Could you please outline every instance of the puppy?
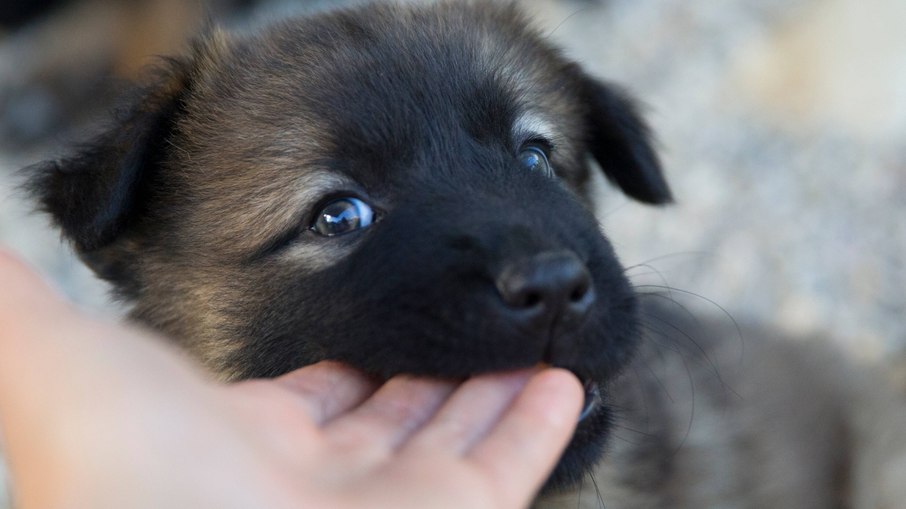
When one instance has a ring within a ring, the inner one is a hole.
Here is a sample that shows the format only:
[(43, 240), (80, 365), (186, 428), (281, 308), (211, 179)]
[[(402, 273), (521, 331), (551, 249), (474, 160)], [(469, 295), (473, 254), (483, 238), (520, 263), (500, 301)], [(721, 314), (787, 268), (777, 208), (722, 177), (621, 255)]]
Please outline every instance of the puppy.
[[(685, 340), (686, 329), (671, 312), (641, 305), (591, 211), (589, 172), (600, 170), (630, 197), (654, 205), (672, 201), (647, 128), (630, 98), (618, 88), (595, 79), (548, 44), (511, 4), (442, 3), (430, 5), (373, 5), (284, 21), (254, 34), (232, 35), (214, 30), (196, 42), (188, 55), (175, 59), (108, 129), (74, 156), (38, 166), (31, 189), (85, 262), (132, 305), (131, 317), (172, 337), (224, 379), (274, 376), (323, 359), (338, 359), (381, 377), (407, 373), (451, 378), (548, 363), (572, 370), (586, 385), (586, 403), (577, 431), (548, 484), (548, 492), (596, 482), (608, 507), (697, 507), (734, 502), (761, 507), (825, 507), (839, 495), (835, 485), (844, 463), (844, 448), (822, 447), (798, 468), (773, 487), (774, 475), (743, 482), (727, 469), (709, 470), (701, 463), (720, 456), (689, 457), (687, 444), (699, 445), (686, 413), (694, 408), (692, 396), (709, 398), (712, 412), (737, 412), (739, 397), (720, 376), (723, 343)], [(845, 433), (836, 415), (806, 442), (842, 443)], [(837, 407), (831, 396), (797, 423)], [(616, 429), (634, 432), (632, 444), (610, 439)], [(664, 362), (664, 344), (686, 344)], [(754, 461), (757, 455), (743, 453), (731, 463)], [(765, 431), (746, 444), (755, 452)], [(640, 348), (643, 329), (656, 332)], [(592, 474), (610, 444), (610, 453)]]

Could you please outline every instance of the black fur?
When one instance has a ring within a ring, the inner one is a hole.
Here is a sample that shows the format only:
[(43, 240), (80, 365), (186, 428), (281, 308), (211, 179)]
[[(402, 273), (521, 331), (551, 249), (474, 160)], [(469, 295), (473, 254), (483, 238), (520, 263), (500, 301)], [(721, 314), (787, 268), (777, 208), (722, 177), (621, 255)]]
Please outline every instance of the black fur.
[(626, 92), (615, 86), (602, 83), (585, 75), (581, 80), (584, 98), (588, 107), (586, 117), (588, 124), (588, 142), (590, 150), (610, 180), (614, 182), (628, 195), (640, 201), (652, 204), (665, 204), (674, 201), (670, 189), (662, 174), (659, 159), (654, 149), (650, 130), (638, 112), (636, 106)]
[[(451, 5), (389, 8), (373, 6), (284, 23), (261, 34), (196, 48), (195, 54), (147, 94), (122, 122), (74, 157), (45, 165), (32, 180), (39, 200), (90, 266), (136, 303), (133, 317), (172, 336), (216, 369), (235, 377), (273, 376), (322, 359), (338, 359), (385, 378), (401, 372), (456, 377), (547, 362), (567, 368), (604, 389), (632, 355), (638, 335), (636, 297), (589, 208), (586, 188), (589, 153), (629, 196), (653, 204), (671, 200), (647, 129), (626, 94), (587, 76), (530, 30), (512, 6)], [(529, 327), (501, 300), (495, 282), (509, 265), (544, 254), (564, 252), (579, 259), (590, 274), (594, 303), (582, 322), (542, 329)], [(276, 211), (292, 202), (292, 179), (316, 170), (344, 176), (353, 188), (335, 189), (305, 209), (293, 223), (276, 230), (236, 213), (265, 201)], [(559, 132), (550, 156), (558, 178), (527, 172), (514, 157), (522, 140), (513, 139), (513, 122), (527, 110), (540, 110)], [(369, 228), (335, 238), (318, 237), (308, 228), (326, 198), (344, 193), (358, 195), (378, 208), (379, 220)], [(552, 479), (551, 486), (573, 483), (599, 458), (609, 432), (611, 410), (605, 406), (583, 422)], [(336, 256), (328, 263), (291, 256), (300, 249)]]
[(58, 161), (49, 161), (35, 167), (32, 188), (38, 195), (45, 211), (49, 213), (80, 253), (94, 251), (110, 243), (118, 236), (141, 207), (142, 199), (147, 190), (141, 186), (157, 169), (167, 148), (163, 146), (170, 135), (174, 118), (178, 111), (181, 95), (187, 91), (187, 84), (182, 82), (178, 63), (173, 60), (168, 76), (146, 91), (133, 106), (129, 107), (115, 125), (74, 156)]

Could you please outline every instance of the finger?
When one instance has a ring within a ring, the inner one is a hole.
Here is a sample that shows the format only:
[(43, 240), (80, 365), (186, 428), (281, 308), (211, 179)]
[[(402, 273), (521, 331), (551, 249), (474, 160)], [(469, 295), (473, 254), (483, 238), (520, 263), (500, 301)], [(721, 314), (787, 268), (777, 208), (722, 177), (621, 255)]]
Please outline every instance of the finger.
[[(0, 249), (0, 279), (3, 283), (0, 293), (0, 369), (0, 374), (7, 374), (12, 369), (27, 372), (29, 377), (37, 374), (35, 370), (62, 375), (61, 370), (73, 369), (90, 372), (90, 366), (116, 366), (115, 360), (125, 364), (117, 367), (117, 371), (128, 371), (129, 363), (149, 364), (149, 347), (151, 357), (165, 359), (164, 363), (171, 363), (178, 356), (177, 364), (186, 363), (185, 357), (172, 346), (154, 335), (139, 328), (119, 325), (95, 319), (81, 312), (69, 303), (31, 268), (12, 254)], [(57, 380), (63, 376), (50, 377)]]
[(456, 390), (439, 411), (405, 446), (407, 450), (418, 451), (429, 449), (439, 449), (456, 454), (462, 454), (490, 430), (537, 370), (526, 369), (509, 373), (479, 376), (469, 380)]
[(375, 392), (379, 384), (376, 380), (355, 369), (340, 363), (331, 361), (323, 361), (316, 364), (298, 369), (277, 378), (275, 382), (295, 395), (306, 412), (317, 425), (321, 425), (359, 405)]
[(107, 372), (128, 373), (133, 365), (143, 366), (139, 372), (161, 369), (187, 372), (194, 369), (183, 354), (160, 338), (138, 328), (114, 324), (92, 318), (80, 312), (66, 301), (30, 268), (10, 253), (0, 250), (0, 279), (3, 283), (0, 293), (0, 386), (7, 387), (11, 385), (28, 386), (32, 380), (39, 381), (41, 386), (51, 386), (66, 378), (70, 371), (76, 376), (86, 375), (86, 379), (102, 381)]
[(82, 314), (64, 300), (32, 270), (9, 253), (0, 251), (0, 281), (4, 282), (0, 296), (0, 409), (0, 421), (8, 427), (20, 422), (26, 431), (37, 422), (53, 425), (65, 411), (76, 410), (85, 415), (92, 414), (87, 408), (102, 405), (110, 399), (129, 401), (132, 390), (143, 392), (150, 382), (161, 387), (178, 387), (183, 394), (190, 392), (187, 387), (204, 392), (209, 390), (207, 382), (199, 374), (197, 368), (180, 352), (160, 338), (141, 330), (93, 319)]
[(21, 336), (21, 328), (48, 323), (46, 319), (38, 320), (33, 319), (36, 310), (46, 315), (48, 309), (54, 311), (66, 307), (65, 303), (59, 297), (35, 271), (14, 255), (0, 248), (0, 281), (2, 281), (2, 291), (0, 291), (0, 332), (4, 333), (6, 338), (10, 340)]
[(491, 432), (468, 453), (467, 457), (498, 490), (502, 498), (502, 506), (525, 507), (549, 475), (569, 441), (576, 426), (583, 397), (581, 385), (572, 373), (561, 369), (548, 369), (534, 376)]
[(73, 345), (68, 336), (82, 329), (77, 317), (67, 304), (26, 264), (10, 253), (0, 250), (0, 348), (0, 403), (6, 402), (10, 395), (19, 394), (34, 381), (41, 383), (40, 387), (61, 379), (66, 373), (58, 371), (69, 353), (81, 345)]
[(194, 367), (174, 350), (163, 346), (160, 339), (137, 330), (86, 318), (60, 298), (34, 272), (10, 255), (0, 253), (0, 422), (6, 447), (4, 452), (23, 492), (42, 493), (42, 486), (52, 486), (61, 479), (71, 480), (74, 465), (84, 465), (84, 451), (104, 448), (98, 444), (132, 443), (117, 441), (147, 426), (152, 417), (170, 423), (164, 416), (167, 409), (178, 408), (173, 400), (188, 400), (192, 403), (209, 401), (215, 393), (195, 371)]
[(324, 429), (333, 444), (342, 449), (358, 450), (365, 456), (374, 453), (379, 455), (394, 450), (419, 427), (430, 418), (454, 389), (455, 383), (448, 381), (414, 378), (407, 376), (398, 376), (387, 382), (369, 399), (350, 413), (336, 419)]

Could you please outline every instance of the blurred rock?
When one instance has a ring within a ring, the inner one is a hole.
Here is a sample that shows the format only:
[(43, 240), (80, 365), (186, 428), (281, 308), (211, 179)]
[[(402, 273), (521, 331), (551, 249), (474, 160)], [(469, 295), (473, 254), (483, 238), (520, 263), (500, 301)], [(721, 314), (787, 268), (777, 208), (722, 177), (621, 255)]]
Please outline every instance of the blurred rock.
[(746, 48), (738, 70), (741, 90), (751, 95), (753, 100), (769, 109), (778, 122), (800, 129), (815, 129), (826, 124), (836, 125), (866, 140), (875, 140), (892, 136), (901, 137), (906, 128), (906, 38), (903, 27), (906, 16), (906, 2), (886, 0), (827, 0), (811, 4), (778, 27), (770, 30), (766, 37), (755, 40)]

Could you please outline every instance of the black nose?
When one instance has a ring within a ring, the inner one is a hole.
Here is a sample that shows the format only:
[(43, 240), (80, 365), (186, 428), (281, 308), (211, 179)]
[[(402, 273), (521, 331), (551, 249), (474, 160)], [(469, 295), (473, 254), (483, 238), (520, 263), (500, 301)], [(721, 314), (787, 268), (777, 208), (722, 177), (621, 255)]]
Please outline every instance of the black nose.
[(502, 299), (509, 309), (508, 315), (520, 325), (544, 333), (551, 332), (551, 327), (555, 325), (568, 327), (573, 325), (583, 318), (594, 301), (594, 293), (589, 272), (582, 262), (574, 254), (567, 252), (548, 252), (514, 262), (504, 267), (497, 278), (496, 285)]

